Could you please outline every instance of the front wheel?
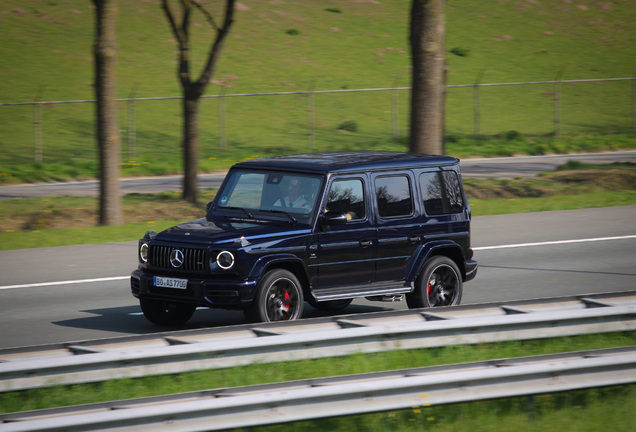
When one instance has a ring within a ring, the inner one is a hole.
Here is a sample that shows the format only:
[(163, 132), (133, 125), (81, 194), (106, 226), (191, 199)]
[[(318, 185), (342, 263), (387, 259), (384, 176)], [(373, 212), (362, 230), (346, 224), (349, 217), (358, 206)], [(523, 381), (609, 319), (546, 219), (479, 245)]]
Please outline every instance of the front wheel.
[(140, 299), (140, 306), (145, 317), (154, 324), (165, 326), (171, 326), (182, 325), (190, 319), (196, 310), (196, 306), (183, 303), (175, 303), (150, 299)]
[(462, 278), (458, 267), (453, 260), (445, 256), (437, 256), (428, 260), (421, 275), (417, 279), (414, 291), (406, 296), (408, 308), (423, 308), (459, 305), (462, 295)]
[(302, 315), (304, 301), (302, 287), (296, 276), (292, 273), (283, 269), (275, 269), (266, 273), (261, 279), (258, 285), (257, 293), (251, 305), (244, 311), (246, 319), (251, 322), (259, 322), (290, 321), (300, 319)]

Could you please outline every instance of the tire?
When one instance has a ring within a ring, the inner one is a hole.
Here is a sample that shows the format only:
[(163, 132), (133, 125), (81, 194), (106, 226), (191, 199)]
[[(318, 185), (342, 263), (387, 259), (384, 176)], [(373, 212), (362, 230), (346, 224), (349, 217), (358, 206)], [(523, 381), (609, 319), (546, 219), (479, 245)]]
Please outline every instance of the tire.
[(252, 303), (244, 312), (247, 321), (252, 322), (290, 321), (300, 319), (302, 316), (304, 300), (302, 287), (296, 276), (292, 273), (283, 269), (275, 269), (266, 273), (259, 282), (256, 295)]
[(343, 310), (349, 306), (354, 299), (343, 299), (339, 300), (326, 301), (318, 302), (313, 300), (309, 301), (310, 305), (315, 308), (322, 311), (339, 311)]
[(183, 303), (176, 303), (150, 299), (140, 299), (140, 306), (145, 317), (151, 322), (157, 325), (164, 326), (175, 326), (184, 324), (190, 319), (196, 310), (196, 306)]
[(408, 308), (425, 308), (458, 305), (461, 300), (463, 289), (461, 273), (456, 263), (451, 259), (445, 256), (436, 256), (431, 258), (426, 262), (423, 270), (416, 282), (414, 291), (406, 296)]

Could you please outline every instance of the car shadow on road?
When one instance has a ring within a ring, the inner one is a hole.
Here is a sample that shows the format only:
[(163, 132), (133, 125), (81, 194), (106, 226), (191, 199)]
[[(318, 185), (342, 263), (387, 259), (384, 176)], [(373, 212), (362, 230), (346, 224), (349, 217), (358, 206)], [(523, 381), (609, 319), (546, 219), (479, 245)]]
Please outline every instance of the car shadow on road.
[[(126, 334), (145, 334), (176, 330), (191, 330), (195, 329), (233, 326), (247, 324), (242, 311), (238, 310), (208, 309), (202, 308), (197, 310), (194, 315), (186, 324), (179, 326), (158, 326), (151, 323), (144, 317), (138, 304), (131, 306), (84, 310), (80, 313), (91, 315), (86, 317), (59, 321), (52, 323), (59, 326)], [(388, 310), (387, 308), (374, 306), (358, 305), (353, 304), (344, 310), (335, 312), (321, 311), (314, 308), (306, 303), (303, 315), (303, 319), (319, 318), (326, 317), (377, 312)]]

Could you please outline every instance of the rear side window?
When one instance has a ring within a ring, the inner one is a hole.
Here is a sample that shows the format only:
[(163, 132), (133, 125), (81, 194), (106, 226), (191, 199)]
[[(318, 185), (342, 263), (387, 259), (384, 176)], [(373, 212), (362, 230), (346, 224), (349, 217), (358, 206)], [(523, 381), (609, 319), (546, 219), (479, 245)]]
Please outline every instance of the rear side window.
[(420, 179), (420, 183), (425, 210), (428, 215), (436, 215), (456, 213), (462, 212), (464, 207), (464, 201), (460, 185), (460, 181), (456, 172), (452, 171), (443, 171), (439, 172), (426, 172), (421, 174)]
[(375, 180), (375, 189), (379, 215), (384, 218), (410, 216), (413, 212), (413, 204), (410, 183), (408, 176), (398, 175), (400, 176), (389, 176), (377, 177)]

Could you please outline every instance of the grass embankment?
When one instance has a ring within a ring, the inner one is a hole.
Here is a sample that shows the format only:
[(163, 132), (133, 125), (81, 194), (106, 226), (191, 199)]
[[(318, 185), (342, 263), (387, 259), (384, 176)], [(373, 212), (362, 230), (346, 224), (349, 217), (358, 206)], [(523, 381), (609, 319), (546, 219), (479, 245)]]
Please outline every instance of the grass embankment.
[[(243, 2), (236, 10), (235, 22), (224, 45), (216, 73), (206, 92), (210, 95), (399, 87), (409, 87), (411, 58), (408, 39), (409, 3), (402, 0), (334, 2)], [(561, 70), (563, 79), (630, 77), (634, 71), (633, 41), (636, 36), (636, 10), (632, 0), (564, 2), (453, 0), (446, 3), (448, 85), (473, 84), (480, 75), (483, 83), (535, 82), (555, 79)], [(447, 153), (456, 156), (530, 154), (634, 148), (632, 110), (630, 81), (563, 84), (559, 90), (551, 84), (480, 88), (479, 127), (475, 123), (473, 88), (448, 88), (446, 102)], [(219, 125), (219, 99), (202, 99), (200, 107), (201, 170), (228, 168), (233, 162), (257, 156), (304, 152), (359, 149), (404, 150), (408, 128), (409, 96), (406, 90), (393, 94), (389, 91), (316, 95), (313, 104), (313, 149), (308, 138), (307, 95), (233, 97), (225, 99), (225, 126)], [(92, 49), (94, 33), (94, 11), (88, 1), (4, 0), (0, 6), (0, 25), (5, 36), (0, 45), (0, 102), (85, 100), (94, 98)], [(4, 106), (0, 108), (0, 182), (13, 182), (93, 178), (97, 172), (94, 113), (91, 103), (41, 105), (43, 164), (34, 164), (34, 110), (32, 106)], [(119, 3), (118, 28), (117, 97), (181, 96), (176, 73), (176, 43), (158, 3), (138, 0)], [(174, 173), (181, 172), (181, 116), (179, 100), (135, 102), (133, 121), (131, 106), (123, 101), (120, 106), (123, 176)], [(192, 70), (198, 73), (215, 33), (197, 10), (191, 15)], [(561, 138), (553, 139), (555, 95), (561, 91)], [(215, 17), (222, 15), (222, 2), (209, 2)], [(470, 138), (476, 130), (486, 139), (475, 142)], [(220, 129), (224, 131), (227, 149), (221, 149)]]
[[(267, 364), (257, 364), (221, 370), (213, 370), (145, 378), (107, 381), (102, 383), (56, 387), (0, 394), (0, 412), (10, 412), (200, 390), (371, 372), (506, 358), (625, 346), (636, 344), (636, 331), (606, 334), (577, 336), (544, 340), (523, 341), (388, 352), (294, 362)], [(420, 431), (423, 427), (432, 431), (483, 431), (506, 430), (531, 431), (596, 431), (601, 430), (630, 431), (636, 421), (636, 412), (632, 409), (636, 401), (636, 386), (622, 386), (614, 388), (535, 396), (530, 400), (524, 397), (485, 402), (467, 403), (454, 406), (420, 406), (407, 410), (352, 417), (303, 422), (263, 429), (281, 431), (317, 431), (328, 430), (351, 431)]]
[[(0, 250), (137, 240), (147, 230), (159, 231), (177, 223), (202, 217), (204, 213), (203, 206), (195, 206), (184, 202), (176, 191), (156, 194), (130, 194), (123, 197), (126, 225), (118, 227), (96, 227), (98, 204), (97, 197), (52, 197), (6, 200), (0, 207)], [(636, 205), (636, 165), (617, 163), (608, 165), (590, 166), (575, 164), (566, 165), (563, 170), (547, 173), (534, 178), (504, 179), (465, 179), (465, 188), (475, 216), (625, 205)], [(213, 198), (215, 191), (208, 190), (201, 193), (201, 201), (206, 202)]]

